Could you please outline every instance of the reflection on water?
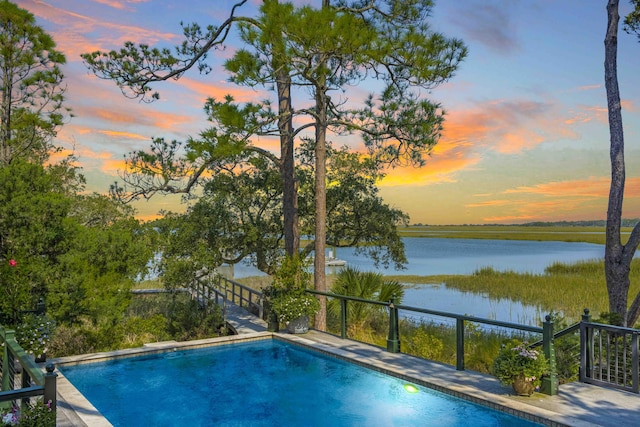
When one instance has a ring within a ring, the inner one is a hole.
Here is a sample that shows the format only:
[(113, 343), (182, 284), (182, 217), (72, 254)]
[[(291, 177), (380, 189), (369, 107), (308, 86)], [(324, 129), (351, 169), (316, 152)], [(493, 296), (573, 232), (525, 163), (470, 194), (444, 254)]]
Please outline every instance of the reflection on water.
[[(338, 248), (336, 257), (347, 261), (347, 265), (366, 271), (377, 271), (386, 275), (416, 275), (421, 276), (451, 274), (471, 274), (482, 267), (491, 267), (499, 271), (513, 271), (521, 273), (543, 274), (546, 267), (556, 262), (572, 264), (581, 261), (604, 258), (604, 245), (570, 242), (465, 239), (429, 238), (403, 238), (408, 262), (404, 270), (376, 268), (371, 260), (354, 254), (354, 248)], [(407, 289), (403, 304), (423, 308), (523, 324), (538, 325), (547, 313), (542, 313), (540, 307), (524, 306), (518, 302), (491, 299), (484, 295), (479, 295), (448, 289), (442, 285), (426, 285)], [(253, 267), (237, 264), (234, 273), (236, 278), (263, 274)], [(327, 274), (338, 273), (340, 267), (329, 267)]]
[[(491, 299), (485, 294), (477, 294), (448, 288), (443, 284), (429, 284), (427, 285), (409, 286), (405, 287), (404, 305), (451, 313), (466, 315), (480, 318), (527, 325), (539, 326), (548, 313), (543, 311), (537, 306), (527, 305), (507, 299)], [(407, 311), (401, 311), (400, 315), (418, 320), (423, 319), (428, 322), (444, 323), (455, 326), (455, 319), (445, 318)]]
[[(600, 259), (604, 258), (604, 245), (586, 243), (568, 242), (466, 239), (436, 238), (403, 238), (408, 262), (403, 270), (377, 268), (370, 259), (356, 255), (354, 248), (338, 248), (336, 257), (347, 261), (347, 265), (366, 271), (377, 271), (386, 275), (402, 274), (407, 275), (471, 274), (478, 269), (489, 266), (499, 271), (509, 270), (522, 273), (542, 274), (544, 269), (555, 262), (572, 263), (584, 260)], [(234, 273), (237, 278), (264, 274), (252, 267), (237, 263)], [(339, 271), (340, 267), (328, 267), (327, 274)]]

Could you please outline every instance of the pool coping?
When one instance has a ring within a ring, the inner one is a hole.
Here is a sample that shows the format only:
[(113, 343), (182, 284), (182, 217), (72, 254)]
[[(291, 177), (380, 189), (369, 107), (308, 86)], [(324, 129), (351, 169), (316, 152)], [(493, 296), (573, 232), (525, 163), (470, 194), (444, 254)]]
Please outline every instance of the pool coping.
[[(51, 360), (56, 366), (81, 364), (141, 355), (238, 343), (256, 340), (278, 339), (318, 351), (326, 355), (342, 359), (443, 392), (450, 395), (551, 427), (594, 427), (603, 425), (565, 414), (553, 409), (553, 397), (537, 394), (530, 397), (521, 397), (513, 395), (508, 388), (502, 385), (493, 377), (473, 371), (457, 371), (452, 366), (415, 357), (401, 353), (390, 353), (381, 348), (349, 340), (343, 340), (332, 335), (312, 330), (303, 335), (263, 332), (251, 332), (239, 335), (184, 342), (171, 341), (149, 344), (139, 348), (65, 357)], [(108, 427), (113, 425), (64, 377), (62, 372), (58, 371), (58, 380), (59, 410), (70, 426)]]

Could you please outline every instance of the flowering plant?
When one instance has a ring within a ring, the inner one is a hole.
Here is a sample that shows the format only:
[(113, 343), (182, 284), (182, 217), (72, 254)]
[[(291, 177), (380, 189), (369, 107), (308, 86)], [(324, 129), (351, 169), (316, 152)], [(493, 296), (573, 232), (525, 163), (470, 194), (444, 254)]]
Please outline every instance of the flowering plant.
[(13, 405), (11, 409), (3, 410), (0, 414), (0, 425), (4, 426), (17, 425), (19, 420), (19, 411), (17, 406)]
[(511, 385), (516, 378), (521, 377), (526, 381), (530, 382), (535, 386), (539, 386), (541, 382), (541, 377), (548, 372), (548, 364), (544, 354), (536, 350), (529, 348), (528, 343), (524, 342), (511, 341), (502, 347), (500, 352), (494, 361), (493, 368), (494, 375), (505, 385)]
[(32, 314), (26, 314), (23, 319), (23, 323), (17, 326), (16, 331), (16, 340), (26, 352), (38, 356), (46, 353), (48, 345), (51, 339), (52, 334), (55, 327), (55, 322), (45, 314), (38, 315)]
[(302, 316), (310, 316), (315, 314), (320, 308), (320, 304), (317, 298), (305, 291), (311, 281), (312, 276), (307, 267), (308, 261), (298, 256), (288, 257), (283, 259), (273, 275), (273, 283), (267, 288), (263, 289), (263, 293), (268, 300), (272, 311), (277, 315), (277, 319), (281, 322), (288, 322)]
[(21, 412), (18, 407), (14, 405), (10, 410), (2, 411), (0, 419), (0, 426), (36, 427), (55, 427), (56, 423), (56, 415), (51, 406), (52, 402), (51, 401), (44, 403), (39, 401), (33, 404), (28, 404)]
[(302, 316), (312, 316), (320, 309), (320, 305), (318, 299), (303, 290), (298, 290), (296, 291), (291, 291), (276, 297), (272, 302), (272, 308), (278, 316), (278, 319), (283, 322), (288, 322)]

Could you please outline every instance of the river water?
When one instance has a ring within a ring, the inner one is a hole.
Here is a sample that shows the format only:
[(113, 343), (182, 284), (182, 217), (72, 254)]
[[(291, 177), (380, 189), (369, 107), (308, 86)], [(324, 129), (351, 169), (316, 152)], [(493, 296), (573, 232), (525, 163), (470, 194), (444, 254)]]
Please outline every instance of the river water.
[[(422, 276), (448, 274), (471, 274), (482, 267), (491, 267), (499, 271), (513, 271), (521, 273), (543, 274), (545, 269), (555, 262), (572, 263), (588, 260), (602, 259), (604, 255), (604, 245), (570, 242), (468, 239), (446, 238), (403, 238), (407, 260), (406, 269), (401, 270), (376, 268), (371, 260), (354, 254), (354, 248), (338, 248), (337, 258), (347, 261), (347, 265), (366, 271), (377, 271), (385, 275), (417, 275)], [(414, 285), (406, 288), (403, 304), (412, 306), (521, 324), (538, 325), (547, 313), (543, 313), (540, 307), (526, 306), (516, 301), (491, 299), (486, 295), (463, 292), (446, 288), (441, 282), (421, 285)], [(234, 274), (236, 278), (263, 274), (253, 268), (236, 264)], [(332, 268), (327, 273), (338, 272), (339, 268)]]

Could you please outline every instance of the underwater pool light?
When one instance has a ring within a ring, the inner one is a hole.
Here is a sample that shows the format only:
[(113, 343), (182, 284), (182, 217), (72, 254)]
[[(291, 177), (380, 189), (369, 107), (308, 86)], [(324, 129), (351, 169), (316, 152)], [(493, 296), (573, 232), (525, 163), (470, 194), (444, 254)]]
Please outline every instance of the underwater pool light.
[(411, 384), (405, 384), (404, 387), (405, 391), (406, 391), (409, 393), (416, 393), (419, 391), (417, 387)]

